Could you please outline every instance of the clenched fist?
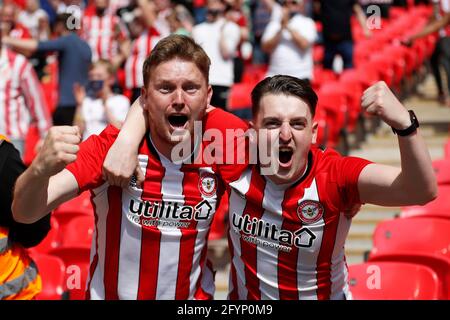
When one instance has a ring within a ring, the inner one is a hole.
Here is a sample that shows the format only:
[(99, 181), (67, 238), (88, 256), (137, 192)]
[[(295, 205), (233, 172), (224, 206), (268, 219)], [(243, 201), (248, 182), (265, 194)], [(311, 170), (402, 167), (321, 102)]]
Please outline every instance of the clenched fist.
[(401, 130), (408, 128), (411, 124), (410, 116), (407, 109), (404, 107), (389, 88), (385, 82), (381, 81), (368, 88), (364, 93), (362, 97), (362, 108), (370, 114), (379, 116), (385, 123), (396, 129)]
[(50, 128), (38, 155), (31, 165), (35, 173), (40, 176), (50, 177), (63, 170), (66, 165), (73, 162), (77, 159), (77, 154), (79, 150), (79, 144), (81, 141), (81, 136), (78, 127), (74, 126), (57, 126)]

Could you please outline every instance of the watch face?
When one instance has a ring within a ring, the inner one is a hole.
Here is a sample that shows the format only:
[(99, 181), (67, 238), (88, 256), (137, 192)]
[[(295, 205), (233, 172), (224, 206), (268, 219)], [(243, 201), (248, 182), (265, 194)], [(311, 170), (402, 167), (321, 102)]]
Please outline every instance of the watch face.
[(413, 110), (409, 110), (410, 115), (411, 119), (412, 125), (415, 125), (417, 129), (418, 126), (419, 128), (419, 123), (417, 118)]

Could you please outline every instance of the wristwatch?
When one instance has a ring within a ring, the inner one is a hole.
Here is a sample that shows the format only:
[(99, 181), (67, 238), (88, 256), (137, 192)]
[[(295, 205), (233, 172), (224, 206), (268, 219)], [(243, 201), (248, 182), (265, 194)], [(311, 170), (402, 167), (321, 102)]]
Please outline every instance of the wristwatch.
[(419, 122), (413, 110), (408, 110), (409, 114), (410, 114), (411, 124), (408, 128), (402, 130), (396, 129), (393, 127), (391, 127), (393, 132), (399, 136), (407, 136), (415, 132), (419, 126)]

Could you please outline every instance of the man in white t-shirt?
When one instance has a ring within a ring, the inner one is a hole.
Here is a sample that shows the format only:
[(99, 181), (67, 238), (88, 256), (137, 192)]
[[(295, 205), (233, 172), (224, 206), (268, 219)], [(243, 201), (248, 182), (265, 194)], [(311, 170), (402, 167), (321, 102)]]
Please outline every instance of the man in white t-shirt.
[(114, 69), (111, 63), (105, 60), (98, 60), (92, 67), (89, 73), (89, 82), (85, 89), (79, 85), (75, 85), (74, 92), (77, 102), (77, 109), (74, 124), (79, 126), (84, 140), (93, 134), (98, 134), (104, 130), (108, 124), (111, 124), (119, 129), (125, 119), (130, 106), (128, 98), (122, 95), (113, 93), (111, 87), (114, 82)]
[(317, 31), (313, 20), (301, 14), (304, 4), (304, 0), (287, 0), (283, 3), (281, 19), (272, 19), (265, 29), (262, 39), (262, 46), (263, 50), (270, 54), (270, 60), (268, 76), (280, 74), (289, 75), (305, 80), (311, 80), (313, 76), (313, 65), (312, 46), (317, 38)]
[(198, 25), (194, 26), (192, 34), (195, 41), (201, 45), (211, 60), (211, 66), (209, 78), (213, 91), (213, 96), (211, 100), (211, 105), (222, 108), (226, 108), (229, 90), (234, 82), (234, 75), (233, 70), (234, 66), (233, 59), (235, 56), (240, 39), (240, 29), (238, 25), (224, 18), (225, 6), (224, 2), (220, 0), (209, 0), (207, 6), (207, 21)]
[(21, 11), (18, 16), (18, 22), (29, 30), (33, 38), (39, 40), (47, 40), (49, 34), (48, 19), (48, 15), (44, 9), (40, 8), (39, 0), (27, 0), (25, 10)]

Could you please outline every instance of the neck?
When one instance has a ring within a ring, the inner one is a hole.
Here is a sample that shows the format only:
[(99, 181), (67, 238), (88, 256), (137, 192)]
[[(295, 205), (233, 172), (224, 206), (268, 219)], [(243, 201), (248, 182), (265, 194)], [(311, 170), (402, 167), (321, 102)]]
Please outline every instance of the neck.
[[(194, 143), (194, 139), (190, 139), (189, 141), (177, 142), (172, 144), (165, 141), (155, 132), (151, 129), (149, 134), (151, 142), (157, 151), (161, 154), (167, 159), (171, 161), (176, 163), (183, 162), (188, 159), (192, 157), (192, 155), (197, 149), (198, 143)], [(181, 155), (177, 152), (181, 149), (186, 150), (186, 154)], [(175, 146), (179, 147), (176, 151), (176, 155), (172, 155), (172, 152)], [(184, 148), (178, 145), (181, 143), (191, 144), (184, 147)], [(175, 156), (175, 159), (172, 157)]]

